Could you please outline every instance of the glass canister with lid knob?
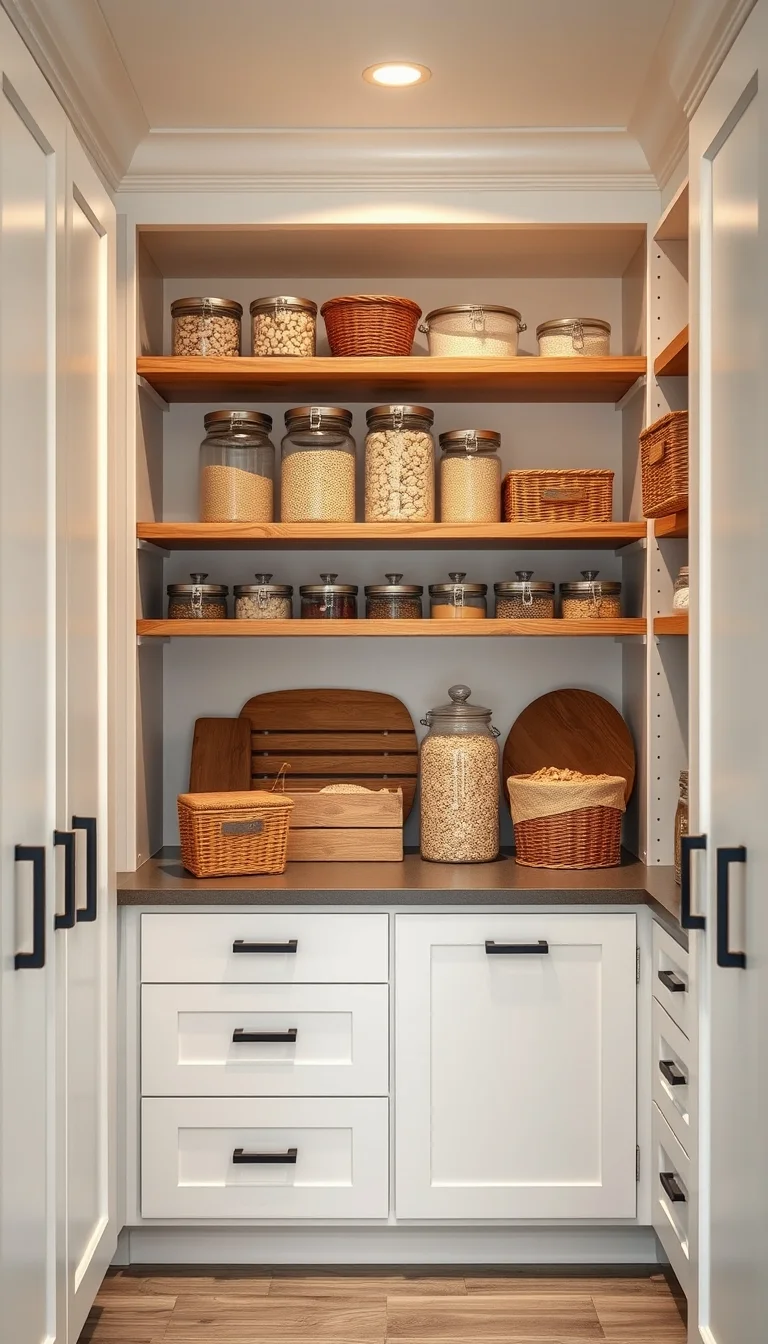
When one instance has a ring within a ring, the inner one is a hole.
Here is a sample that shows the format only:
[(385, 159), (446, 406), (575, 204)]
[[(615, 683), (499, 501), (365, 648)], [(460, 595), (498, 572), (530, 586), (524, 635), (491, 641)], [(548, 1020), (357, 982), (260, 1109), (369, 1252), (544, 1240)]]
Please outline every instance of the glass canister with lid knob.
[(355, 506), (356, 444), (351, 434), (352, 412), (344, 408), (325, 406), (304, 406), (288, 410), (285, 415), (286, 433), (282, 443), (281, 515), (283, 522), (355, 522)]
[(499, 754), (496, 740), (500, 733), (491, 724), (492, 710), (470, 703), (470, 687), (459, 684), (449, 688), (449, 703), (433, 708), (421, 721), (428, 729), (420, 750), (421, 855), (426, 860), (449, 863), (478, 863), (491, 861), (497, 857), (499, 844)]
[(385, 574), (387, 581), (386, 585), (369, 585), (365, 586), (366, 606), (366, 616), (370, 619), (420, 619), (422, 615), (423, 586), (402, 584), (403, 575), (398, 573)]
[(340, 584), (336, 582), (338, 576), (334, 573), (320, 574), (321, 584), (304, 585), (300, 587), (301, 609), (301, 617), (307, 619), (355, 619), (357, 615), (357, 603), (358, 587), (354, 585)]
[(269, 436), (272, 426), (271, 416), (255, 411), (215, 410), (204, 415), (206, 435), (200, 446), (200, 519), (205, 522), (270, 522), (274, 516), (274, 494), (275, 448)]
[(381, 405), (367, 411), (368, 430), (365, 448), (365, 518), (366, 522), (385, 521), (435, 521), (434, 441), (430, 431), (435, 416), (429, 408), (413, 405)]
[(206, 583), (208, 573), (195, 572), (190, 574), (190, 582), (167, 585), (169, 619), (226, 619), (228, 615), (227, 602), (229, 588), (224, 585)]
[(272, 584), (272, 573), (256, 573), (254, 584), (235, 585), (233, 590), (234, 594), (234, 614), (236, 619), (269, 620), (292, 619), (292, 609), (293, 587), (289, 585)]
[(599, 579), (599, 570), (586, 570), (581, 572), (581, 580), (560, 584), (561, 606), (562, 619), (607, 620), (621, 618), (621, 582)]
[(552, 619), (555, 614), (555, 584), (547, 581), (533, 581), (533, 571), (515, 571), (515, 581), (501, 581), (493, 585), (496, 598), (495, 614), (497, 618), (516, 619)]
[(441, 521), (455, 523), (498, 522), (500, 518), (501, 496), (501, 462), (498, 452), (501, 441), (500, 434), (492, 430), (469, 429), (448, 431), (438, 436), (442, 453), (440, 468)]
[(465, 572), (449, 572), (449, 583), (433, 584), (429, 586), (430, 606), (430, 614), (432, 619), (463, 620), (485, 619), (487, 612), (487, 584), (467, 582)]

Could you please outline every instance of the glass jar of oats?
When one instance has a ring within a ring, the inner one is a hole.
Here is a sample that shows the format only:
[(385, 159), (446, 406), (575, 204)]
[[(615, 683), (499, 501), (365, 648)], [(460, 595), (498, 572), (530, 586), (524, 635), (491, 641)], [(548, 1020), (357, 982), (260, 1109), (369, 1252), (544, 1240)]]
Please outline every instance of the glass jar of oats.
[(255, 411), (218, 410), (205, 414), (204, 421), (206, 436), (200, 447), (200, 520), (206, 522), (268, 522), (273, 520), (273, 483), (275, 464), (275, 448), (269, 437), (272, 426), (272, 417)]
[(435, 416), (429, 408), (413, 405), (383, 405), (374, 407), (366, 413), (368, 429), (365, 447), (365, 521), (435, 521), (434, 463), (434, 441), (430, 430)]
[(465, 582), (465, 572), (449, 572), (450, 582), (429, 585), (430, 607), (430, 615), (432, 619), (469, 620), (485, 619), (487, 612), (487, 584)]
[(250, 305), (252, 340), (252, 352), (254, 356), (313, 357), (316, 352), (316, 332), (317, 304), (310, 299), (294, 296), (271, 296), (254, 299)]
[(234, 596), (234, 614), (236, 619), (275, 620), (292, 618), (293, 587), (289, 585), (272, 584), (272, 573), (257, 573), (253, 584), (235, 585), (233, 590)]
[(215, 297), (182, 297), (171, 304), (172, 328), (172, 347), (174, 356), (202, 356), (206, 357), (239, 356), (241, 345), (241, 324), (243, 309), (237, 301)]
[(285, 412), (286, 434), (282, 442), (281, 516), (283, 522), (355, 522), (355, 506), (356, 444), (351, 434), (352, 412), (344, 408), (324, 406), (303, 406)]
[(561, 604), (561, 615), (563, 619), (606, 620), (621, 618), (621, 583), (614, 581), (599, 581), (599, 571), (593, 570), (581, 571), (582, 577), (579, 581), (560, 584)]
[(499, 845), (499, 760), (496, 739), (500, 734), (491, 724), (492, 710), (468, 703), (472, 692), (466, 685), (454, 685), (449, 690), (450, 703), (431, 709), (421, 722), (429, 728), (420, 749), (421, 821), (421, 855), (426, 860), (450, 863), (488, 863), (497, 857)]
[(500, 518), (501, 484), (500, 435), (496, 431), (479, 429), (449, 431), (438, 436), (442, 453), (440, 472), (441, 502), (441, 521), (446, 522), (498, 522)]
[(516, 579), (512, 581), (503, 581), (493, 584), (496, 598), (495, 613), (497, 619), (552, 619), (555, 614), (555, 584), (547, 581), (533, 581), (533, 571), (515, 571)]

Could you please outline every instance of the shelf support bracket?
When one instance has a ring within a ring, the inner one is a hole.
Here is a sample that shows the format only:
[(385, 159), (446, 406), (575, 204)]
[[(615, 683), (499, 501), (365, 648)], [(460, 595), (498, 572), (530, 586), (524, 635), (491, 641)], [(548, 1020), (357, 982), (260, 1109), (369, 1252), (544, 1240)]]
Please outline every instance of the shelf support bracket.
[(170, 643), (170, 636), (155, 636), (137, 635), (136, 639), (137, 647), (156, 645), (164, 645)]
[(169, 404), (142, 375), (137, 375), (137, 384), (138, 390), (145, 393), (149, 400), (153, 402), (163, 413), (167, 413), (170, 409)]
[(136, 545), (137, 547), (137, 552), (147, 554), (162, 559), (166, 559), (170, 557), (170, 551), (144, 539), (137, 539)]
[(647, 383), (647, 375), (641, 375), (632, 385), (624, 395), (615, 404), (615, 409), (618, 411), (623, 409), (628, 403), (634, 399), (636, 395), (646, 387)]

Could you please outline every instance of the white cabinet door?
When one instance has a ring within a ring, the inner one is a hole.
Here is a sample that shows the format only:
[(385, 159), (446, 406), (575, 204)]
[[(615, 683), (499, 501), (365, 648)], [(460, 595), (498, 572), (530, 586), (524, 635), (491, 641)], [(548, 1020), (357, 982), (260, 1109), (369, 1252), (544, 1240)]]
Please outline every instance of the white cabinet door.
[[(54, 724), (54, 486), (56, 431), (56, 311), (57, 255), (64, 182), (64, 118), (52, 94), (5, 15), (0, 13), (0, 1214), (0, 1335), (14, 1344), (37, 1344), (57, 1338), (55, 1268), (51, 1233), (55, 1212), (52, 1160), (55, 1112), (54, 1051), (55, 991), (53, 964), (53, 841), (55, 793)], [(39, 927), (33, 931), (32, 854), (38, 856)]]
[(501, 1219), (632, 1218), (636, 1211), (636, 936), (634, 914), (405, 914), (396, 916), (396, 1211), (398, 1218)]

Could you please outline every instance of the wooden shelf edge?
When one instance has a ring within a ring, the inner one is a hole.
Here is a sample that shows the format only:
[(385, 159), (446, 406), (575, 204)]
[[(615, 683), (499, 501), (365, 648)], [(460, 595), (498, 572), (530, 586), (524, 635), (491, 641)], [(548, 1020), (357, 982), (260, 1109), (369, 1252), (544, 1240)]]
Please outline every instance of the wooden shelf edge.
[(687, 324), (659, 354), (654, 361), (654, 372), (657, 377), (666, 376), (684, 376), (688, 375), (689, 353), (689, 328)]
[(654, 241), (659, 242), (680, 242), (687, 241), (689, 236), (689, 183), (687, 179), (680, 187), (660, 219), (654, 234)]
[(687, 612), (655, 617), (653, 623), (654, 634), (660, 636), (687, 636), (689, 632), (689, 621)]
[(688, 510), (684, 510), (654, 519), (654, 533), (657, 539), (687, 539), (689, 534), (689, 517)]
[(167, 619), (137, 621), (137, 634), (142, 637), (223, 637), (227, 638), (268, 637), (586, 637), (620, 637), (646, 635), (648, 623), (642, 618), (622, 618), (610, 620), (500, 620), (489, 618), (475, 621), (453, 620), (336, 620), (300, 619), (279, 621)]
[(581, 547), (620, 548), (646, 537), (645, 522), (620, 522), (564, 525), (500, 523), (496, 524), (404, 523), (305, 524), (301, 523), (241, 524), (184, 522), (138, 523), (137, 538), (171, 550), (202, 548), (221, 549), (246, 549), (266, 546), (289, 547), (347, 546), (352, 547), (381, 546), (494, 546), (503, 545), (574, 548)]

